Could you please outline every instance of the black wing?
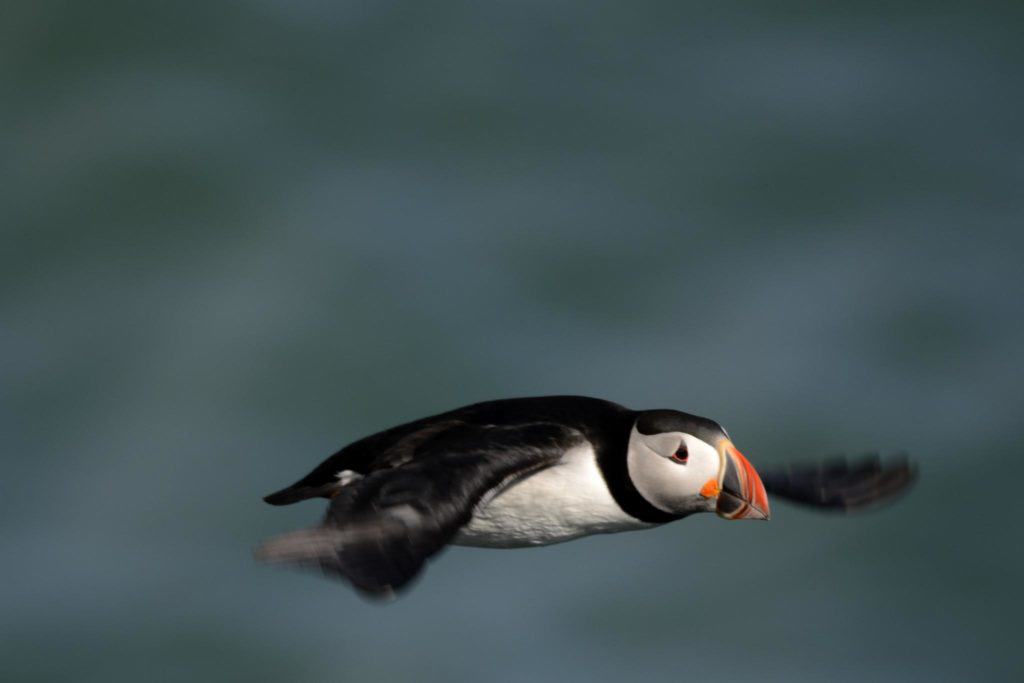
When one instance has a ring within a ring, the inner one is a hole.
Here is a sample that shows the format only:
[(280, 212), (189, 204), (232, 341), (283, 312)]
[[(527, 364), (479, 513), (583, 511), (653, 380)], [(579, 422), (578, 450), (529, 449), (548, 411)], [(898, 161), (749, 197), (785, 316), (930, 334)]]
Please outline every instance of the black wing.
[(851, 511), (894, 499), (909, 490), (916, 477), (916, 469), (904, 456), (883, 462), (878, 455), (866, 455), (852, 462), (844, 458), (838, 458), (817, 463), (795, 464), (782, 468), (768, 469), (760, 473), (766, 489), (769, 493), (807, 506), (842, 511)]
[(318, 567), (327, 573), (347, 580), (362, 593), (387, 597), (408, 584), (421, 570), (426, 560), (443, 548), (472, 517), (474, 506), (489, 492), (558, 462), (565, 450), (584, 438), (577, 430), (547, 423), (535, 423), (512, 427), (458, 425), (419, 445), (413, 458), (392, 469), (377, 470), (343, 488), (335, 495), (322, 526), (283, 535), (265, 542), (257, 551), (258, 558), (267, 561)]
[(443, 433), (464, 424), (461, 420), (432, 417), (402, 425), (366, 437), (344, 447), (325, 460), (306, 476), (289, 486), (264, 497), (264, 501), (273, 505), (288, 505), (314, 497), (333, 498), (342, 489), (337, 476), (343, 469), (362, 475), (377, 470), (398, 467), (412, 459), (421, 446)]

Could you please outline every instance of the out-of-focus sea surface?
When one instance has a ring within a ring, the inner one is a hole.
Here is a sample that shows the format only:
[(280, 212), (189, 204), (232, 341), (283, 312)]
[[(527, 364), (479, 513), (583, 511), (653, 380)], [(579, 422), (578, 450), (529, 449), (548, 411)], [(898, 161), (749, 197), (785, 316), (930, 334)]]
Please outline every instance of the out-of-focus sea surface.
[[(1019, 3), (367, 3), (303, 0), (87, 3), (42, 1), (5, 3), (0, 24), (0, 676), (3, 680), (572, 681), (813, 681), (1008, 680), (1021, 673), (1024, 326), (1024, 92), (1024, 6)], [(554, 393), (594, 394), (636, 407), (674, 407), (719, 419), (755, 465), (867, 451), (908, 452), (920, 463), (920, 482), (908, 499), (874, 514), (847, 518), (812, 514), (777, 503), (770, 524), (727, 523), (710, 515), (653, 530), (530, 550), (453, 549), (441, 555), (407, 596), (381, 607), (317, 576), (256, 565), (249, 552), (261, 538), (318, 520), (320, 502), (275, 510), (259, 497), (296, 479), (342, 444), (386, 426), (481, 399)]]

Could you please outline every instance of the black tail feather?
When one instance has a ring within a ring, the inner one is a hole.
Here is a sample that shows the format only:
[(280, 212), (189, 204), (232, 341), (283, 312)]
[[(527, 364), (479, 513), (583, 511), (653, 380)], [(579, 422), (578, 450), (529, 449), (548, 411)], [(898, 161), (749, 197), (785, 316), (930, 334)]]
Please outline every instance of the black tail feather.
[(316, 497), (331, 498), (340, 486), (336, 480), (325, 484), (314, 486), (306, 485), (300, 482), (268, 495), (262, 498), (266, 503), (277, 506), (287, 505)]

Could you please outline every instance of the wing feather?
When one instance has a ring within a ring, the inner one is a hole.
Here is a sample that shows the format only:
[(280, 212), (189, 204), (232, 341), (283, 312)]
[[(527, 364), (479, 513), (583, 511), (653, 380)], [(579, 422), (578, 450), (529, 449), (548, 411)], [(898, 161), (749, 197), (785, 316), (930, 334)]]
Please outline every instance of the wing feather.
[(835, 458), (816, 463), (800, 463), (763, 471), (761, 477), (766, 489), (769, 493), (803, 505), (824, 509), (844, 511), (852, 511), (893, 500), (908, 491), (916, 477), (916, 469), (906, 457), (902, 456), (883, 461), (878, 454), (870, 454), (853, 461), (842, 458)]

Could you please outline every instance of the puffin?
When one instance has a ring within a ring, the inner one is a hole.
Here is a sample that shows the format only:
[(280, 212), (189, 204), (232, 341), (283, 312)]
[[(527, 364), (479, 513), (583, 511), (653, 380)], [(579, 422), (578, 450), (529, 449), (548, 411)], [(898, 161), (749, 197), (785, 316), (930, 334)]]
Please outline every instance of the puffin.
[(710, 511), (727, 520), (769, 520), (769, 495), (821, 510), (853, 511), (894, 499), (910, 488), (917, 470), (905, 456), (884, 461), (874, 454), (853, 461), (837, 458), (758, 471), (736, 447), (723, 427), (713, 420), (672, 409), (633, 410), (607, 400), (582, 396), (546, 396), (496, 400), (473, 404), (386, 429), (344, 446), (293, 484), (263, 498), (276, 507), (319, 497), (329, 501), (326, 517), (317, 526), (272, 537), (254, 551), (259, 561), (313, 568), (348, 583), (369, 598), (391, 598), (410, 585), (429, 559), (449, 545), (517, 549), (565, 542), (585, 536), (651, 528)]

